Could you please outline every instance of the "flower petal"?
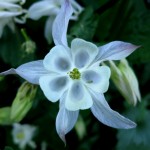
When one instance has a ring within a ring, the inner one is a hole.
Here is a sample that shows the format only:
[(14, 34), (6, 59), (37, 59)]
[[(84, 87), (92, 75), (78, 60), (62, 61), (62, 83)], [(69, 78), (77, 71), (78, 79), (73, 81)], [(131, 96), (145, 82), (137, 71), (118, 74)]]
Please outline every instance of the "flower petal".
[(32, 4), (29, 9), (28, 12), (28, 17), (34, 20), (37, 20), (44, 16), (56, 15), (58, 13), (59, 9), (60, 9), (54, 1), (44, 0), (45, 1), (40, 1)]
[[(5, 0), (5, 2), (12, 3), (16, 3), (20, 2), (21, 4), (25, 3), (26, 0)], [(0, 0), (0, 1), (4, 1), (2, 0)]]
[(65, 72), (70, 71), (71, 67), (71, 60), (69, 56), (69, 55), (64, 47), (60, 45), (53, 47), (49, 53), (45, 56), (43, 63), (44, 63), (44, 67), (48, 70), (54, 72), (67, 74), (67, 73)]
[(54, 22), (52, 30), (52, 33), (55, 45), (62, 45), (66, 46), (68, 45), (67, 43), (67, 39), (66, 35), (68, 26), (69, 20), (73, 12), (71, 5), (69, 0), (65, 0), (64, 4), (62, 5), (61, 9)]
[(44, 94), (47, 98), (48, 99), (53, 102), (55, 102), (60, 99), (63, 94), (67, 89), (68, 87), (69, 79), (67, 77), (63, 76), (59, 76), (56, 74), (50, 74), (46, 76), (42, 76), (39, 81), (40, 86), (41, 88), (44, 93)]
[[(65, 134), (67, 134), (74, 126), (76, 122), (78, 117), (79, 111), (70, 111), (65, 108), (64, 103), (61, 106), (60, 104), (60, 109), (57, 116), (56, 121), (56, 130), (59, 136), (62, 140), (65, 144), (66, 142), (65, 138)], [(65, 101), (62, 99), (64, 99), (64, 95), (61, 99), (61, 101)]]
[(71, 18), (73, 20), (77, 20), (79, 15), (83, 10), (83, 6), (82, 8), (75, 0), (72, 0), (70, 1), (73, 9), (73, 14)]
[(105, 99), (103, 94), (99, 94), (94, 92), (94, 94), (92, 94), (93, 102), (93, 107), (92, 105), (91, 110), (93, 114), (99, 121), (108, 126), (121, 129), (126, 129), (135, 128), (136, 126), (136, 124), (130, 120), (124, 117), (117, 112), (112, 110), (109, 106)]
[(0, 18), (12, 17), (17, 16), (22, 14), (21, 10), (20, 12), (9, 12), (3, 11), (1, 12), (0, 13)]
[(73, 40), (71, 44), (71, 49), (74, 62), (76, 67), (79, 68), (83, 68), (88, 66), (89, 64), (90, 66), (91, 61), (92, 63), (94, 59), (98, 53), (98, 49), (97, 46), (91, 43), (81, 39), (76, 38), (76, 39)]
[(4, 9), (9, 10), (15, 11), (20, 10), (21, 7), (19, 5), (8, 2), (3, 2), (5, 1), (1, 2), (0, 0), (0, 7)]
[(93, 103), (92, 100), (92, 99), (89, 93), (82, 83), (79, 81), (73, 81), (72, 84), (71, 84), (66, 97), (65, 106), (68, 110), (75, 111), (81, 109), (87, 109), (91, 107)]
[(52, 27), (55, 17), (56, 16), (50, 16), (46, 22), (44, 32), (45, 37), (49, 44), (52, 42)]
[(21, 11), (22, 9), (19, 5), (7, 2), (0, 2), (0, 7), (3, 8), (0, 12), (0, 18), (12, 17), (15, 16), (22, 14), (24, 12)]
[(44, 67), (43, 65), (43, 61), (41, 60), (37, 61), (35, 61), (24, 64), (20, 66), (16, 69), (14, 69), (12, 68), (4, 72), (0, 73), (0, 75), (18, 74), (20, 76), (29, 82), (33, 84), (39, 84), (39, 79), (40, 77), (49, 73)]
[(114, 41), (112, 42), (111, 42), (103, 46), (99, 47), (99, 53), (98, 53), (96, 61), (112, 60), (119, 60), (124, 58), (128, 56), (129, 55), (138, 48), (140, 47), (138, 46), (136, 46), (130, 43), (128, 43), (120, 41)]
[(86, 86), (96, 92), (98, 92), (103, 93), (107, 91), (109, 86), (110, 71), (109, 67), (105, 66), (96, 66), (98, 67), (91, 68), (82, 73), (82, 78)]

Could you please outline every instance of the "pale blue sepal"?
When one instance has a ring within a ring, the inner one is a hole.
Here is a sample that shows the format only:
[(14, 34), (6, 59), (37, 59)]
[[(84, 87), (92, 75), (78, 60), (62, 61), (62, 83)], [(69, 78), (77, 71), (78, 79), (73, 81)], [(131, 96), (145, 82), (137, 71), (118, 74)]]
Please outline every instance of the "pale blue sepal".
[(112, 42), (111, 42), (103, 46), (100, 46), (99, 48), (99, 52), (97, 56), (95, 61), (99, 61), (112, 60), (120, 60), (128, 56), (138, 48), (141, 46), (137, 46), (130, 43), (119, 41), (114, 41)]
[(130, 120), (121, 115), (117, 112), (112, 110), (109, 106), (105, 99), (103, 94), (99, 94), (94, 92), (94, 94), (92, 91), (93, 105), (91, 108), (91, 110), (93, 114), (99, 121), (108, 126), (120, 129), (126, 129), (135, 128), (136, 126), (136, 124)]
[(67, 41), (67, 31), (69, 20), (70, 19), (73, 12), (73, 10), (71, 5), (69, 1), (70, 0), (65, 0), (65, 1), (62, 6), (59, 13), (56, 18), (53, 24), (52, 30), (52, 34), (54, 41), (55, 45), (61, 45), (68, 46)]
[(54, 0), (54, 2), (50, 0), (45, 0), (41, 1), (38, 1), (34, 3), (30, 6), (28, 10), (28, 14), (27, 14), (29, 18), (34, 19), (32, 20), (37, 20), (44, 16), (49, 16), (53, 14), (56, 14), (56, 10), (59, 11), (56, 9), (59, 9), (58, 5), (57, 7), (57, 2), (56, 4)]
[(44, 35), (49, 44), (53, 43), (52, 42), (52, 27), (55, 17), (53, 14), (52, 16), (50, 16), (46, 22), (44, 31)]
[(24, 64), (20, 66), (16, 69), (12, 68), (4, 72), (0, 73), (0, 75), (18, 74), (20, 76), (29, 82), (33, 84), (39, 84), (39, 79), (40, 77), (49, 73), (44, 67), (43, 65), (43, 61), (41, 60), (37, 60), (39, 61), (34, 61)]
[(6, 75), (13, 74), (17, 74), (15, 69), (13, 68), (12, 68), (8, 70), (0, 73), (0, 75)]
[(79, 112), (80, 111), (70, 111), (65, 108), (65, 104), (64, 103), (66, 95), (66, 93), (64, 93), (64, 94), (60, 100), (60, 107), (56, 120), (56, 130), (59, 136), (66, 145), (66, 141), (65, 136), (74, 126), (78, 118)]

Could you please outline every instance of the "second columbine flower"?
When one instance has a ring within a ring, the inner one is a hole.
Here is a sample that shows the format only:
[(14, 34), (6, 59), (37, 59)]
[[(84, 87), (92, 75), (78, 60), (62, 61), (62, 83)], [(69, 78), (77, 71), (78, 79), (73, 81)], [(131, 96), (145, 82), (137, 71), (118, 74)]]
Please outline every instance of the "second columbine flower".
[(25, 21), (25, 16), (27, 11), (24, 9), (23, 9), (21, 5), (25, 3), (25, 0), (4, 0), (6, 1), (2, 0), (4, 1), (0, 1), (0, 21), (1, 19), (0, 24), (0, 37), (1, 39), (4, 29), (4, 27), (7, 25), (13, 32), (15, 29), (14, 22), (20, 23), (24, 23)]

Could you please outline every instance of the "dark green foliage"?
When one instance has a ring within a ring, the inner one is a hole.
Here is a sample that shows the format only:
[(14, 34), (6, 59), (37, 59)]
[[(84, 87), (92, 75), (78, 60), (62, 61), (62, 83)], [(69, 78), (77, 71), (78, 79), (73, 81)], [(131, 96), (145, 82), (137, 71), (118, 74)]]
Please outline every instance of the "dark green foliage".
[(34, 54), (32, 51), (31, 53), (26, 51), (25, 48), (24, 44), (25, 40), (23, 37), (23, 34), (22, 36), (19, 30), (18, 32), (16, 28), (16, 32), (14, 33), (9, 29), (6, 27), (4, 31), (4, 34), (2, 39), (1, 37), (0, 44), (0, 56), (3, 61), (7, 64), (12, 65), (10, 66), (16, 67), (23, 63), (30, 61), (34, 59)]
[(81, 38), (87, 40), (91, 41), (95, 33), (95, 29), (96, 30), (99, 19), (99, 16), (96, 14), (94, 14), (94, 9), (93, 11), (92, 7), (89, 7), (85, 8), (85, 9), (79, 18), (78, 22), (74, 22), (76, 23), (70, 28), (70, 36), (75, 37)]
[(150, 112), (147, 108), (148, 105), (147, 102), (148, 101), (150, 100), (150, 96), (147, 96), (144, 100), (143, 98), (141, 104), (140, 104), (135, 108), (131, 108), (126, 112), (126, 116), (127, 116), (133, 120), (137, 123), (137, 127), (134, 129), (129, 130), (127, 131), (123, 130), (119, 130), (117, 136), (118, 139), (117, 150), (125, 150), (127, 149), (132, 150), (136, 150), (136, 148), (140, 149), (141, 150), (148, 150), (150, 145), (149, 146), (150, 132), (149, 128), (150, 126)]
[[(89, 110), (80, 111), (80, 114), (85, 125), (85, 129), (86, 133), (83, 138), (79, 138), (75, 128), (70, 132), (66, 136), (67, 145), (65, 146), (58, 136), (56, 131), (55, 124), (56, 117), (59, 109), (59, 103), (52, 103), (46, 99), (39, 87), (31, 109), (30, 110), (20, 123), (23, 124), (28, 124), (35, 125), (38, 129), (34, 138), (37, 145), (37, 150), (41, 150), (41, 146), (42, 142), (46, 142), (47, 150), (101, 150), (105, 149), (112, 150), (150, 150), (150, 96), (149, 98), (150, 86), (150, 4), (143, 0), (77, 0), (84, 8), (84, 10), (77, 21), (70, 21), (67, 35), (70, 44), (73, 38), (81, 38), (95, 43), (99, 46), (112, 41), (118, 40), (130, 42), (136, 45), (141, 45), (141, 47), (127, 58), (139, 80), (142, 98), (142, 102), (134, 107), (127, 105), (127, 102), (122, 97), (115, 87), (111, 83), (109, 90), (106, 94), (111, 108), (130, 118), (137, 123), (137, 127), (135, 129), (127, 130), (117, 130), (106, 126), (97, 121)], [(13, 33), (6, 27), (3, 35), (0, 41), (0, 65), (1, 63), (0, 71), (4, 71), (11, 67), (17, 67), (22, 64), (31, 61), (43, 58), (55, 44), (48, 45), (43, 36), (44, 26), (46, 16), (37, 21), (28, 20), (26, 24), (19, 26), (17, 23), (15, 33)], [(15, 97), (17, 91), (23, 80), (18, 77), (13, 76), (9, 77), (0, 78), (0, 107), (3, 108), (9, 109)], [(1, 123), (2, 117), (8, 115), (8, 111), (0, 115), (0, 150), (20, 150), (13, 142), (11, 132), (11, 125), (7, 126)], [(37, 44), (34, 50), (30, 52), (25, 49), (22, 45), (25, 41), (24, 37), (21, 32), (22, 27), (26, 30), (27, 35)], [(37, 0), (27, 1), (25, 7), (28, 7)], [(8, 118), (4, 120), (6, 124), (10, 124)], [(31, 148), (27, 146), (26, 150), (30, 150)]]
[(7, 146), (3, 149), (6, 150), (13, 150), (13, 148)]

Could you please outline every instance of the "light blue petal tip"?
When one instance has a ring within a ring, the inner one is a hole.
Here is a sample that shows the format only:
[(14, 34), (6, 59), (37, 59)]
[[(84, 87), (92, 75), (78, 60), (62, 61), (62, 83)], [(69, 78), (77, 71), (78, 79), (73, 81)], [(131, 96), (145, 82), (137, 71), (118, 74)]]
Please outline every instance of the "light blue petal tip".
[(13, 68), (12, 68), (8, 70), (0, 73), (1, 77), (2, 76), (13, 74), (16, 74), (16, 70)]

